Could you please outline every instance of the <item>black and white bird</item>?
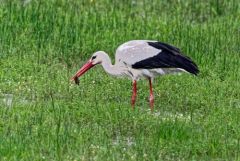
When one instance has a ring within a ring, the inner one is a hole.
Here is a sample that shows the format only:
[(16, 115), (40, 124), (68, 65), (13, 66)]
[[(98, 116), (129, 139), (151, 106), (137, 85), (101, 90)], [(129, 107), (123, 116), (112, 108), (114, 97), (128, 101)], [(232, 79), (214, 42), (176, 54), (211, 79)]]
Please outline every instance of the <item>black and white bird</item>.
[(88, 70), (97, 64), (101, 64), (106, 72), (114, 76), (125, 76), (129, 77), (132, 81), (132, 95), (131, 102), (133, 109), (135, 104), (137, 93), (137, 82), (140, 78), (144, 77), (149, 80), (150, 90), (150, 97), (149, 99), (151, 110), (153, 110), (154, 101), (154, 97), (152, 87), (152, 81), (154, 77), (178, 72), (185, 72), (197, 75), (199, 72), (197, 65), (188, 57), (182, 54), (181, 50), (169, 44), (151, 40), (133, 40), (125, 43), (119, 46), (116, 51), (115, 59), (115, 63), (116, 64), (112, 65), (111, 60), (107, 53), (103, 51), (98, 51), (94, 53), (90, 59), (71, 79), (77, 83), (79, 83), (78, 78), (82, 75)]

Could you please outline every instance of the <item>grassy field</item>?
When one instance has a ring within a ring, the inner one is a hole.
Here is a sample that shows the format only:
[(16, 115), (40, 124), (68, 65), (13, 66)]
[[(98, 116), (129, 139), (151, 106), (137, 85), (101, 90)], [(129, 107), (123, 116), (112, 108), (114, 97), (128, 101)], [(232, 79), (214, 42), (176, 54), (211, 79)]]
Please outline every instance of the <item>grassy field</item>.
[[(127, 0), (121, 1), (113, 0), (86, 0), (80, 1), (68, 0), (35, 0), (29, 1), (9, 0), (0, 0), (0, 160), (103, 160), (230, 160), (240, 160), (240, 2), (236, 0), (225, 1), (221, 0), (181, 0), (177, 1), (169, 0)], [(148, 83), (145, 79), (138, 83), (139, 90), (135, 112), (130, 105), (131, 89), (131, 81), (124, 79), (116, 79), (106, 74), (100, 66), (96, 67), (81, 78), (79, 87), (69, 83), (69, 79), (90, 56), (94, 52), (98, 50), (105, 50), (113, 60), (116, 47), (124, 42), (133, 39), (151, 39), (166, 42), (181, 48), (184, 53), (192, 58), (199, 65), (200, 74), (197, 78), (188, 74), (166, 76), (157, 78), (154, 82), (155, 102), (155, 110), (151, 114), (147, 100), (149, 94)]]

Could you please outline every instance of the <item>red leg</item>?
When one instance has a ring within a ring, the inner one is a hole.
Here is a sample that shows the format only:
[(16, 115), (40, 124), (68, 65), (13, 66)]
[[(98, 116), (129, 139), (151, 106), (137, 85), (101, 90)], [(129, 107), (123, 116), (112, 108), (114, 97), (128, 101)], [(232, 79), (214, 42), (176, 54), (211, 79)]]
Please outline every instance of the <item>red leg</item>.
[(137, 93), (137, 83), (135, 79), (133, 82), (132, 94), (131, 103), (133, 110), (134, 108), (134, 107), (136, 99)]
[(150, 95), (149, 99), (151, 111), (153, 111), (154, 103), (154, 97), (152, 87), (152, 81), (150, 77), (149, 79), (150, 91)]

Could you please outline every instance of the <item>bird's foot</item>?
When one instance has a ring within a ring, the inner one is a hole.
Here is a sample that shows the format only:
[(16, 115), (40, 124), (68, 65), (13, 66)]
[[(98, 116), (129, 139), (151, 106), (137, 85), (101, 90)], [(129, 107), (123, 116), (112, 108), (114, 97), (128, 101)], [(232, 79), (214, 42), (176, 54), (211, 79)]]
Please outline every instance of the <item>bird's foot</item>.
[(136, 99), (134, 98), (132, 98), (131, 100), (131, 104), (133, 111), (135, 107), (135, 105)]

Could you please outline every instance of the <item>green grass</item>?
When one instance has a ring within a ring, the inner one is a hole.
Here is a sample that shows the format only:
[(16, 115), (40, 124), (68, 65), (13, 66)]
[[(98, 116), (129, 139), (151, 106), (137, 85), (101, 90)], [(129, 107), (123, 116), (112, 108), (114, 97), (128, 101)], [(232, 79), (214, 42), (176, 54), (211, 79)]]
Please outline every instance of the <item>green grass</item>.
[[(190, 0), (181, 1), (157, 0), (121, 1), (99, 0), (68, 1), (62, 0), (31, 1), (25, 4), (16, 0), (11, 1), (3, 0), (0, 3), (0, 160), (149, 160), (240, 160), (240, 53), (240, 4), (238, 0), (225, 1), (221, 0), (202, 1)], [(148, 101), (149, 90), (147, 81), (143, 80), (138, 83), (139, 90), (137, 99), (136, 110), (132, 111), (130, 104), (131, 90), (131, 81), (124, 79), (116, 79), (106, 74), (100, 66), (90, 71), (80, 79), (80, 87), (69, 83), (69, 79), (92, 53), (98, 50), (105, 50), (113, 59), (116, 47), (122, 43), (133, 39), (153, 39), (169, 43), (179, 47), (187, 55), (197, 62), (201, 71), (198, 77), (185, 74), (180, 76), (172, 75), (157, 78), (154, 82), (155, 104), (154, 112), (150, 113)], [(10, 108), (4, 101), (6, 94), (13, 94), (13, 102)]]

